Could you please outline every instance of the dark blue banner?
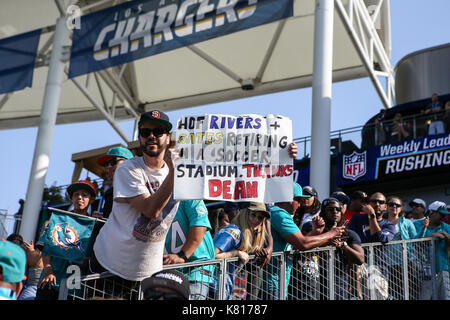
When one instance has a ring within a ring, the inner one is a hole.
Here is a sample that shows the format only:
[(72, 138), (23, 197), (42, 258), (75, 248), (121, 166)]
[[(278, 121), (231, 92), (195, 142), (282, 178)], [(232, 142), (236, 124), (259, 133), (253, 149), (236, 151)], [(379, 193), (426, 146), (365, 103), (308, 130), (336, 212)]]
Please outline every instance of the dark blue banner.
[(293, 16), (293, 0), (170, 0), (142, 0), (128, 2), (87, 15), (81, 16), (80, 28), (74, 30), (69, 73), (70, 78), (122, 64), (171, 50), (197, 43)]
[(23, 88), (32, 86), (33, 73), (38, 46), (41, 33), (41, 29), (36, 30), (0, 40), (0, 94), (11, 92), (23, 89)]
[(410, 177), (413, 175), (438, 172), (447, 172), (450, 168), (450, 133), (438, 135), (430, 136), (372, 147), (348, 153), (342, 153), (338, 155), (337, 172), (337, 184), (342, 185), (346, 184), (367, 182), (375, 180), (386, 180)]

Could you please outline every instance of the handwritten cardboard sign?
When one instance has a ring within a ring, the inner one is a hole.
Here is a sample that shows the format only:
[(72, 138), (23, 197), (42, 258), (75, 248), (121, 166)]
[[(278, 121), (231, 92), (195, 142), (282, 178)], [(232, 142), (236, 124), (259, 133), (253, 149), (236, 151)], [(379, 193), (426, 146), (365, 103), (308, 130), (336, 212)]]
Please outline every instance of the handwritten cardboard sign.
[(199, 199), (226, 201), (254, 201), (270, 203), (275, 202), (292, 201), (293, 191), (293, 159), (289, 157), (288, 150), (289, 145), (292, 141), (292, 123), (289, 118), (276, 115), (263, 116), (254, 114), (235, 116), (212, 114), (200, 116), (185, 116), (178, 119), (177, 128), (172, 137), (180, 151), (180, 157), (176, 162), (175, 175), (174, 198), (178, 200)]

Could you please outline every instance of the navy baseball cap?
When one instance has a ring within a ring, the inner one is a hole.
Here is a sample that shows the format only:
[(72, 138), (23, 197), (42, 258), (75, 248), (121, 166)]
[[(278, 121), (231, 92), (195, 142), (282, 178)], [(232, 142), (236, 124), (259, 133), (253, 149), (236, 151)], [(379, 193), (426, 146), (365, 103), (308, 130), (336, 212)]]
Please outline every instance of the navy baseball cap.
[(347, 196), (344, 192), (340, 191), (336, 191), (330, 196), (333, 198), (334, 198), (338, 199), (341, 203), (346, 204), (348, 205), (350, 202), (350, 197)]
[(172, 128), (172, 125), (169, 120), (169, 117), (164, 112), (157, 110), (151, 110), (153, 111), (149, 111), (142, 114), (138, 123), (138, 127), (140, 127), (144, 122), (151, 121), (157, 122), (163, 124), (167, 129), (169, 132)]
[(317, 197), (318, 195), (317, 191), (311, 186), (305, 186), (305, 188), (304, 186), (302, 190), (303, 192), (303, 196), (305, 196), (309, 197), (313, 196)]

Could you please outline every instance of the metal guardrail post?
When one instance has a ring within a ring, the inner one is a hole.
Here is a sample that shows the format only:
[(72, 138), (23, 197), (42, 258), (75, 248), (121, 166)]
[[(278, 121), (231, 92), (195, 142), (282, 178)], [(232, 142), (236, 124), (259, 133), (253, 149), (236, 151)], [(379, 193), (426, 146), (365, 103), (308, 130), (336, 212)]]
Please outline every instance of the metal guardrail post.
[(374, 267), (374, 249), (373, 245), (369, 245), (369, 254), (367, 276), (367, 284), (369, 291), (370, 296), (370, 300), (376, 300), (376, 294), (373, 279), (372, 271)]
[(67, 284), (68, 278), (63, 278), (60, 282), (60, 284), (58, 296), (58, 300), (67, 300), (68, 294), (68, 288)]
[(432, 292), (432, 300), (437, 300), (438, 295), (437, 294), (437, 290), (436, 279), (437, 277), (436, 272), (436, 268), (435, 249), (435, 245), (436, 240), (432, 238), (431, 243), (430, 249), (431, 265), (431, 272)]
[(286, 284), (286, 263), (287, 255), (291, 253), (288, 251), (289, 252), (284, 252), (284, 254), (280, 256), (280, 274), (279, 278), (280, 278), (279, 292), (279, 296), (280, 300), (286, 300), (286, 286), (289, 284)]
[(226, 287), (226, 280), (227, 264), (226, 259), (222, 259), (219, 263), (219, 281), (218, 296), (218, 300), (224, 300)]
[(329, 279), (328, 283), (329, 289), (329, 299), (331, 300), (335, 300), (335, 248), (330, 248), (328, 252), (328, 269)]
[(403, 284), (404, 296), (404, 300), (409, 300), (409, 288), (408, 269), (408, 262), (407, 249), (407, 245), (404, 241), (402, 244), (402, 249), (403, 265), (402, 263), (403, 269), (402, 267), (403, 275)]

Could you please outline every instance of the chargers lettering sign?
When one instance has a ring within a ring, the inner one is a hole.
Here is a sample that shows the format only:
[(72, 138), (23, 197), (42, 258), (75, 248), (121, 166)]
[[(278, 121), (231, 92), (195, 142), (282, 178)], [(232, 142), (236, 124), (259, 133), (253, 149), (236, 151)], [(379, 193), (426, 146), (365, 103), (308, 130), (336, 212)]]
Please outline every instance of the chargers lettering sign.
[(135, 60), (193, 44), (289, 17), (293, 16), (293, 0), (143, 0), (128, 2), (87, 15), (81, 16), (80, 28), (73, 31), (73, 41), (70, 61), (69, 78), (129, 62)]
[(386, 180), (410, 177), (412, 175), (442, 172), (448, 174), (450, 167), (450, 134), (435, 135), (372, 147), (368, 148), (363, 152), (359, 153), (354, 151), (351, 155), (339, 154), (337, 169), (337, 184), (341, 185), (356, 182), (356, 183), (365, 182), (376, 180)]

